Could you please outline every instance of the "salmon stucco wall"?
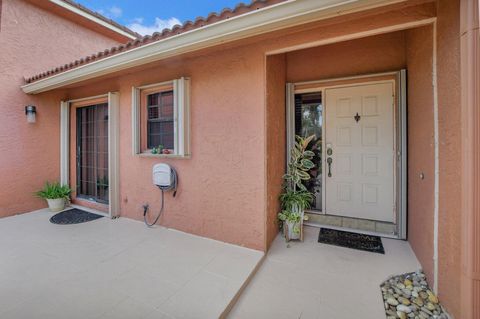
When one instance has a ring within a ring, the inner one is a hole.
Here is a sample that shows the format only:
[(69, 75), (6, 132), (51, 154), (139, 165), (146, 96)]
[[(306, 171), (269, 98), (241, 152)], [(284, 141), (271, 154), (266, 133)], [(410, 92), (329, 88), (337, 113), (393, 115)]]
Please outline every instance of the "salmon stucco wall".
[[(170, 192), (165, 194), (165, 210), (159, 221), (160, 224), (187, 232), (260, 250), (265, 250), (265, 142), (264, 137), (265, 117), (264, 56), (257, 46), (247, 46), (206, 53), (193, 57), (173, 58), (158, 62), (138, 71), (70, 90), (67, 93), (71, 99), (99, 95), (113, 90), (120, 93), (120, 184), (121, 216), (143, 220), (143, 205), (149, 203), (149, 216), (152, 220), (161, 208), (161, 192), (152, 182), (152, 166), (158, 163), (168, 163), (178, 171), (179, 187), (175, 199)], [(191, 157), (182, 159), (133, 155), (132, 148), (131, 97), (132, 86), (140, 86), (168, 81), (182, 76), (191, 78)]]
[(266, 172), (267, 211), (266, 214), (266, 242), (267, 249), (273, 241), (278, 233), (278, 224), (277, 215), (280, 210), (279, 195), (282, 193), (283, 177), (286, 167), (286, 111), (285, 107), (286, 85), (286, 60), (285, 53), (266, 57), (266, 69), (265, 73), (266, 79)]
[[(261, 250), (265, 249), (264, 244), (264, 214), (265, 208), (264, 171), (264, 153), (265, 149), (264, 132), (264, 60), (261, 52), (245, 47), (221, 51), (213, 55), (205, 55), (185, 60), (165, 61), (158, 67), (119, 79), (121, 99), (120, 125), (121, 129), (120, 144), (120, 179), (121, 211), (123, 216), (138, 219), (142, 219), (142, 204), (149, 203), (151, 214), (156, 214), (160, 208), (160, 192), (151, 182), (152, 165), (161, 162), (167, 162), (177, 169), (179, 180), (179, 190), (175, 199), (168, 193), (165, 200), (166, 209), (160, 221), (164, 225), (188, 232)], [(131, 85), (143, 85), (171, 80), (183, 76), (191, 78), (191, 158), (180, 160), (141, 157), (132, 155), (131, 144), (131, 89)]]
[[(0, 210), (0, 217), (35, 210), (46, 206), (45, 202), (33, 196), (34, 191), (40, 189), (45, 181), (59, 180), (59, 103), (62, 93), (45, 94), (41, 98), (24, 94), (20, 87), (23, 83), (23, 78), (69, 62), (75, 59), (117, 44), (115, 41), (39, 8), (24, 0), (2, 0), (0, 28), (0, 109), (2, 113), (0, 121)], [(27, 124), (24, 107), (30, 104), (37, 106), (37, 123)]]
[(433, 103), (432, 64), (433, 42), (433, 29), (430, 25), (422, 28), (408, 30), (406, 35), (407, 45), (408, 114), (408, 215), (408, 239), (427, 276), (429, 283), (433, 285), (434, 276), (433, 255), (434, 191), (435, 174), (434, 169), (434, 151), (435, 147), (433, 113), (434, 108)]
[(439, 130), (439, 229), (438, 255), (439, 261), (438, 266), (439, 270), (438, 287), (440, 299), (453, 317), (459, 319), (461, 311), (460, 307), (461, 239), (461, 181), (460, 177), (461, 167), (461, 106), (460, 67), (460, 0), (439, 0), (438, 4), (437, 43), (438, 102)]
[(288, 82), (298, 82), (333, 78), (338, 77), (369, 74), (390, 71), (396, 71), (405, 67), (405, 38), (403, 30), (398, 32), (390, 33), (374, 36), (343, 42), (307, 49), (287, 53), (287, 78)]

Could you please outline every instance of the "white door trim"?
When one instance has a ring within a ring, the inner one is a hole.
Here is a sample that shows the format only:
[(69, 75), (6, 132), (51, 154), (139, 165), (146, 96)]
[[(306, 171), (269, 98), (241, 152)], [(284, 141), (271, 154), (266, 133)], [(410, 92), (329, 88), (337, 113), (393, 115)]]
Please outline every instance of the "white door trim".
[(108, 153), (109, 169), (108, 173), (109, 175), (109, 214), (111, 218), (116, 218), (120, 216), (120, 205), (119, 182), (119, 136), (120, 132), (119, 127), (119, 109), (120, 105), (118, 92), (108, 92)]
[(69, 185), (69, 175), (70, 161), (69, 157), (70, 143), (70, 102), (66, 101), (61, 101), (60, 108), (60, 183), (63, 185)]
[(434, 227), (433, 240), (434, 250), (433, 254), (434, 268), (433, 290), (436, 295), (438, 292), (438, 270), (439, 266), (438, 262), (439, 246), (438, 248), (439, 226), (439, 150), (439, 122), (438, 99), (437, 70), (437, 23), (433, 22), (433, 38), (432, 67), (433, 104), (434, 128)]
[(63, 184), (69, 184), (70, 168), (70, 108), (73, 103), (78, 102), (82, 102), (107, 97), (108, 99), (108, 128), (109, 174), (109, 213), (106, 215), (112, 218), (118, 218), (120, 214), (119, 179), (119, 110), (120, 105), (118, 92), (110, 92), (106, 94), (83, 98), (65, 101), (61, 101), (60, 112), (60, 182)]
[[(325, 98), (325, 89), (332, 88), (355, 86), (366, 84), (387, 83), (394, 83), (394, 92), (397, 103), (397, 108), (395, 111), (395, 121), (396, 125), (395, 136), (395, 145), (397, 153), (397, 158), (395, 172), (395, 195), (397, 233), (396, 238), (401, 239), (406, 239), (407, 233), (407, 187), (406, 183), (407, 179), (407, 118), (406, 77), (406, 69), (394, 72), (388, 72), (347, 77), (335, 78), (304, 82), (287, 83), (286, 88), (287, 93), (286, 106), (287, 157), (287, 162), (289, 159), (289, 150), (294, 142), (295, 123), (294, 100), (294, 94), (301, 93), (322, 92), (322, 98)], [(355, 83), (326, 86), (324, 83), (348, 80), (356, 80), (360, 80)], [(366, 78), (372, 78), (391, 75), (396, 76), (396, 80), (375, 80), (367, 81)], [(322, 187), (322, 211), (325, 212), (325, 187)], [(296, 87), (307, 84), (312, 86), (307, 89), (296, 89)], [(322, 129), (322, 133), (325, 137), (325, 117), (323, 117)], [(326, 185), (326, 178), (324, 173), (322, 177), (322, 182), (324, 186)], [(322, 147), (322, 159), (325, 157), (325, 147)], [(322, 161), (322, 171), (325, 172), (325, 160)]]

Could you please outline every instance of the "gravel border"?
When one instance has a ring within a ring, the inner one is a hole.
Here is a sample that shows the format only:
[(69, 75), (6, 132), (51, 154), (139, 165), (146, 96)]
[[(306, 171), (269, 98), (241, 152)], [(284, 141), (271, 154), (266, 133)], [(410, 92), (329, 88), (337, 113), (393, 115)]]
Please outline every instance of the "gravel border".
[(447, 315), (443, 310), (436, 295), (431, 290), (428, 285), (425, 274), (421, 270), (416, 272), (393, 276), (388, 279), (380, 285), (387, 319), (406, 319), (410, 318), (415, 319), (448, 319)]

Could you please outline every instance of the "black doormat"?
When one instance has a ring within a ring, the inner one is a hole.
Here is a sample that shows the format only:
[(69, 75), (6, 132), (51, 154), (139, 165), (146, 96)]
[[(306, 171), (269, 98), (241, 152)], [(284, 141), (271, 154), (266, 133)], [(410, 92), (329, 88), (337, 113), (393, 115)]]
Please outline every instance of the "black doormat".
[(321, 228), (319, 233), (318, 242), (333, 245), (349, 248), (383, 254), (385, 254), (384, 248), (380, 237), (349, 232), (325, 228)]
[(91, 213), (75, 208), (68, 210), (59, 213), (55, 215), (50, 218), (50, 222), (54, 224), (59, 224), (64, 225), (84, 223), (86, 222), (95, 220), (104, 217), (102, 216)]

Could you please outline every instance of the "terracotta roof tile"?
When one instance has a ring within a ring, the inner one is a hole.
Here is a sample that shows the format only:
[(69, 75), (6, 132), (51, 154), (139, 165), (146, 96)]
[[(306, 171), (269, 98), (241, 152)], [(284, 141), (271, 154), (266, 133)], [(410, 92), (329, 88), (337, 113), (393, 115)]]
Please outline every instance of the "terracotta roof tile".
[[(77, 60), (59, 67), (54, 68), (46, 72), (26, 78), (25, 81), (28, 84), (45, 78), (74, 68), (83, 65), (126, 51), (174, 36), (192, 30), (201, 28), (208, 25), (250, 12), (255, 11), (268, 6), (287, 1), (288, 0), (254, 0), (249, 4), (240, 3), (236, 5), (234, 9), (226, 8), (219, 13), (213, 12), (204, 17), (198, 17), (193, 21), (186, 21), (181, 25), (175, 25), (170, 29), (166, 28), (161, 31), (133, 40), (129, 42), (91, 55)], [(83, 8), (82, 6), (70, 0), (62, 0), (70, 3)], [(85, 8), (89, 13), (92, 12)]]

